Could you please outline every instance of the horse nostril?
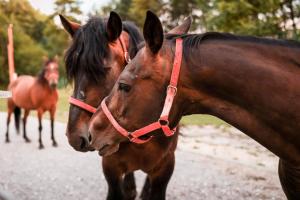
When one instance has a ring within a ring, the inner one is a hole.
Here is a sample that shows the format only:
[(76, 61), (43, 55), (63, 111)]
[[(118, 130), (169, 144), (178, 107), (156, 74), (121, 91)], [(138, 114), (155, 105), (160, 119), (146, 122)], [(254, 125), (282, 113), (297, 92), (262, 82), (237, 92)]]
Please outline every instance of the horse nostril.
[(81, 142), (80, 147), (82, 149), (86, 149), (88, 147), (89, 143), (89, 141), (84, 137), (79, 137), (81, 138)]
[(90, 143), (92, 141), (92, 137), (90, 133), (88, 138), (89, 140)]

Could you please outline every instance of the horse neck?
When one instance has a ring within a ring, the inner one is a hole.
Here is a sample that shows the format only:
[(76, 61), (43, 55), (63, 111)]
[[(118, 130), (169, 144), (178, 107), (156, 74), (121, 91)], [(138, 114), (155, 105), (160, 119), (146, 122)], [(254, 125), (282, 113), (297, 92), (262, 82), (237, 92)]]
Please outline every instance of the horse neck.
[(35, 86), (42, 88), (43, 88), (43, 92), (45, 92), (49, 93), (49, 95), (53, 94), (57, 94), (57, 90), (50, 87), (50, 86), (48, 82), (43, 76), (39, 75), (36, 77), (36, 81)]
[(300, 129), (300, 101), (295, 96), (300, 96), (300, 82), (299, 78), (300, 72), (298, 64), (300, 61), (296, 55), (300, 55), (299, 49), (290, 50), (286, 47), (262, 45), (247, 43), (246, 42), (239, 44), (233, 41), (215, 41), (213, 42), (204, 42), (199, 50), (191, 49), (186, 54), (181, 75), (181, 82), (186, 82), (182, 86), (184, 95), (185, 103), (184, 107), (187, 114), (204, 113), (216, 116), (236, 127), (279, 156), (292, 162), (300, 163), (300, 148), (299, 133), (296, 131)]

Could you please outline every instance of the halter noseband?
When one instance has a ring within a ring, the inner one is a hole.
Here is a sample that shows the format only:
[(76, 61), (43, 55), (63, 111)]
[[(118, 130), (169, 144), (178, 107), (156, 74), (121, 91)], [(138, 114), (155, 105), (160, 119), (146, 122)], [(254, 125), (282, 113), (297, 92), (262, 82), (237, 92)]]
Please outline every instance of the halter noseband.
[[(96, 112), (97, 108), (94, 107), (86, 103), (71, 96), (70, 96), (68, 101), (69, 101), (70, 104), (78, 107), (93, 114), (94, 113)], [(128, 51), (127, 50), (126, 45), (122, 36), (121, 35), (118, 39), (121, 45), (122, 49), (124, 53), (124, 58), (127, 64), (131, 61), (131, 59)]]
[(165, 100), (163, 109), (159, 119), (155, 122), (137, 130), (130, 132), (123, 128), (115, 119), (109, 110), (105, 102), (107, 97), (103, 99), (101, 103), (101, 107), (104, 113), (110, 122), (119, 133), (125, 137), (127, 137), (130, 141), (134, 143), (141, 144), (149, 141), (152, 137), (152, 136), (144, 140), (138, 138), (158, 129), (162, 129), (166, 136), (171, 136), (175, 134), (176, 128), (172, 129), (169, 126), (169, 115), (177, 90), (177, 86), (179, 77), (182, 58), (182, 38), (176, 38), (176, 46), (175, 55), (172, 72), (170, 82), (167, 88), (167, 94)]

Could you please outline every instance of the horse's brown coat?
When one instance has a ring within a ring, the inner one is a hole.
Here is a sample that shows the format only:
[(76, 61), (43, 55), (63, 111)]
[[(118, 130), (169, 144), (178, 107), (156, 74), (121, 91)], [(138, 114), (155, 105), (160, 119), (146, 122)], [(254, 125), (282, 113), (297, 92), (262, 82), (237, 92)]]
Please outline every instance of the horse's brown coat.
[(23, 126), (23, 136), (26, 142), (30, 142), (30, 140), (27, 136), (26, 131), (26, 123), (30, 110), (37, 110), (39, 123), (39, 148), (43, 148), (42, 137), (41, 133), (42, 129), (42, 116), (44, 112), (48, 111), (50, 112), (51, 128), (51, 138), (53, 142), (53, 146), (57, 146), (54, 136), (54, 121), (56, 109), (56, 105), (58, 100), (58, 93), (56, 89), (56, 86), (58, 82), (58, 68), (57, 59), (46, 61), (41, 73), (36, 77), (29, 76), (25, 75), (20, 76), (11, 82), (8, 88), (12, 93), (12, 98), (8, 99), (8, 110), (7, 125), (6, 142), (10, 142), (9, 135), (9, 126), (11, 114), (14, 112), (15, 114), (17, 132), (19, 129), (20, 112), (19, 109), (24, 109)]
[[(202, 113), (214, 115), (222, 119), (241, 130), (274, 153), (280, 157), (280, 163), (279, 172), (281, 183), (288, 198), (295, 200), (300, 198), (300, 69), (300, 44), (282, 41), (249, 37), (241, 37), (228, 34), (208, 33), (201, 35), (183, 35), (173, 36), (167, 35), (162, 44), (162, 38), (161, 25), (154, 14), (148, 11), (144, 29), (144, 34), (146, 42), (146, 47), (140, 50), (137, 55), (121, 74), (118, 81), (108, 98), (107, 105), (111, 112), (121, 125), (128, 130), (135, 130), (155, 121), (161, 112), (163, 104), (161, 103), (165, 97), (165, 91), (170, 78), (172, 63), (174, 59), (175, 37), (183, 37), (183, 46), (184, 58), (182, 63), (177, 95), (170, 116), (171, 126), (175, 126), (183, 115)], [(115, 145), (124, 140), (112, 126), (99, 109), (95, 114), (90, 125), (93, 140), (101, 141), (97, 146), (110, 145)], [(125, 85), (130, 88), (129, 92), (117, 89), (120, 84)], [(99, 122), (102, 126), (101, 133), (94, 128)], [(130, 77), (139, 77), (134, 80)]]

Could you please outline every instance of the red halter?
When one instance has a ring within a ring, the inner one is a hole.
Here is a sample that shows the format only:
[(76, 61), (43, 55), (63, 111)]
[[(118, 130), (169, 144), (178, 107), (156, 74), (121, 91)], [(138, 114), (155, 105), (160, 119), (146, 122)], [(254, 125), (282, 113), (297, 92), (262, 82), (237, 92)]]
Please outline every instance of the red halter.
[[(94, 113), (96, 112), (97, 108), (94, 107), (86, 103), (71, 96), (70, 95), (68, 102), (69, 100), (69, 103), (76, 106), (93, 114)], [(128, 63), (132, 60), (131, 59), (129, 53), (127, 50), (126, 45), (124, 41), (122, 36), (120, 36), (119, 39), (119, 41), (122, 47), (124, 54), (124, 58), (127, 64)]]
[(144, 143), (150, 140), (152, 136), (145, 140), (139, 139), (139, 137), (147, 134), (153, 131), (161, 128), (166, 136), (171, 136), (175, 133), (176, 129), (170, 129), (169, 124), (169, 115), (173, 102), (175, 96), (177, 91), (177, 85), (179, 77), (182, 58), (182, 38), (177, 38), (176, 41), (175, 59), (174, 60), (173, 66), (170, 83), (167, 89), (167, 94), (162, 112), (158, 121), (137, 130), (130, 132), (125, 129), (116, 121), (111, 113), (108, 108), (105, 102), (106, 98), (105, 97), (101, 103), (101, 107), (104, 113), (108, 119), (117, 131), (122, 135), (127, 138), (132, 142), (140, 144)]

